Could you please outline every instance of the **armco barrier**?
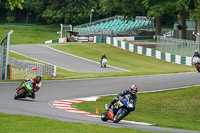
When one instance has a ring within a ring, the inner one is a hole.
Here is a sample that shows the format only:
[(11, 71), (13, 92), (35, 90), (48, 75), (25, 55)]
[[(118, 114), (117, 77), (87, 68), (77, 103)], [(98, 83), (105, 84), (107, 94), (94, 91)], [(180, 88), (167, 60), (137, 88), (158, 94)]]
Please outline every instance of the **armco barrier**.
[(106, 43), (123, 49), (126, 50), (139, 54), (144, 55), (158, 59), (163, 60), (169, 62), (175, 63), (177, 64), (181, 64), (185, 65), (192, 66), (192, 57), (183, 56), (171, 54), (172, 53), (167, 53), (156, 50), (150, 49), (152, 48), (147, 48), (140, 46), (135, 45), (133, 44), (118, 40), (116, 38), (108, 37), (106, 39)]
[(55, 39), (53, 40), (49, 40), (44, 42), (45, 44), (50, 43), (57, 43), (66, 42), (67, 41), (66, 37), (64, 38)]

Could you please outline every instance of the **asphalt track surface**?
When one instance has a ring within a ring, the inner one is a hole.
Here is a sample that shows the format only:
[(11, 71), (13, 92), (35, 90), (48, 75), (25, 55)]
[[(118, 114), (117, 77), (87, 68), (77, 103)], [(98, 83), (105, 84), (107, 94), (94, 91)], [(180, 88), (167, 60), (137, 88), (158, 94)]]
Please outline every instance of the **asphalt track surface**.
[[(49, 106), (49, 102), (50, 103), (56, 100), (69, 99), (101, 95), (116, 94), (123, 90), (128, 88), (133, 83), (138, 85), (140, 89), (139, 92), (160, 91), (165, 90), (173, 88), (177, 88), (196, 85), (199, 85), (199, 80), (200, 74), (195, 72), (191, 73), (165, 74), (158, 75), (129, 77), (109, 78), (90, 79), (80, 80), (74, 80), (52, 81), (43, 81), (42, 87), (38, 93), (36, 93), (36, 99), (34, 100), (28, 98), (23, 100), (14, 100), (15, 89), (20, 83), (6, 83), (0, 82), (0, 112), (11, 114), (20, 114), (45, 117), (54, 119), (58, 119), (63, 121), (76, 122), (98, 124), (113, 127), (125, 127), (135, 129), (143, 130), (164, 132), (183, 133), (200, 133), (200, 132), (176, 129), (157, 127), (153, 126), (149, 126), (134, 124), (124, 122), (120, 122), (117, 124), (110, 121), (106, 122), (101, 121), (100, 118), (92, 117), (74, 113), (65, 111)], [(134, 115), (134, 111), (133, 113), (130, 115)], [(138, 104), (140, 103), (138, 100)]]
[[(72, 71), (90, 73), (96, 73), (115, 72), (124, 72), (129, 70), (126, 70), (122, 69), (107, 65), (106, 69), (100, 67), (100, 62), (96, 62), (79, 57), (56, 50), (50, 47), (45, 46), (41, 45), (11, 45), (9, 49), (17, 53), (22, 54), (29, 57), (54, 65), (58, 66), (65, 69)], [(108, 60), (108, 65), (109, 63), (109, 58)], [(99, 59), (100, 61), (100, 56)]]

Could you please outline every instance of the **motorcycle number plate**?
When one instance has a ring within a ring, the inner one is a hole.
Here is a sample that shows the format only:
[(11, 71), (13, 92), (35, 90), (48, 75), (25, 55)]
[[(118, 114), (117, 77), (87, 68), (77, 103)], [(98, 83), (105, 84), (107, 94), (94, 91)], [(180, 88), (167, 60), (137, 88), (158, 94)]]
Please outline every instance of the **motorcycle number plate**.
[(32, 90), (32, 86), (31, 88), (30, 84), (27, 84), (27, 89)]

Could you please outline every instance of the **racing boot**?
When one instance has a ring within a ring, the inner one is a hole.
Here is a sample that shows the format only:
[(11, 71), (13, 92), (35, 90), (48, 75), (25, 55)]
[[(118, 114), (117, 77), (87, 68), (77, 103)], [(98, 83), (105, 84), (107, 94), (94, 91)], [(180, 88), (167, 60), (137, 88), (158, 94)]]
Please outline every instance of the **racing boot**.
[(105, 109), (106, 111), (109, 110), (108, 106), (109, 105), (105, 104)]
[(30, 95), (26, 96), (29, 97), (33, 99), (35, 99), (35, 94)]

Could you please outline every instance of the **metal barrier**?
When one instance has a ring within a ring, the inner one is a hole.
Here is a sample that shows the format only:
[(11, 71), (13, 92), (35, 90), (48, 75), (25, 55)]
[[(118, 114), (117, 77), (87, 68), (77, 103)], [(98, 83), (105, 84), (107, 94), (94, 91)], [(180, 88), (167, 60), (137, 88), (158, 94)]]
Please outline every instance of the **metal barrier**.
[(173, 38), (169, 38), (161, 36), (157, 36), (157, 43), (156, 50), (157, 50), (168, 53), (184, 56), (192, 57), (194, 53), (194, 50), (199, 50), (199, 43), (196, 41), (180, 39)]
[(39, 63), (32, 62), (18, 59), (11, 57), (9, 57), (9, 61), (8, 63), (12, 65), (14, 67), (19, 68), (23, 70), (26, 70), (27, 72), (27, 77), (29, 77), (28, 75), (32, 74), (45, 75), (54, 76), (55, 78), (56, 74), (56, 66), (54, 65), (46, 65)]

